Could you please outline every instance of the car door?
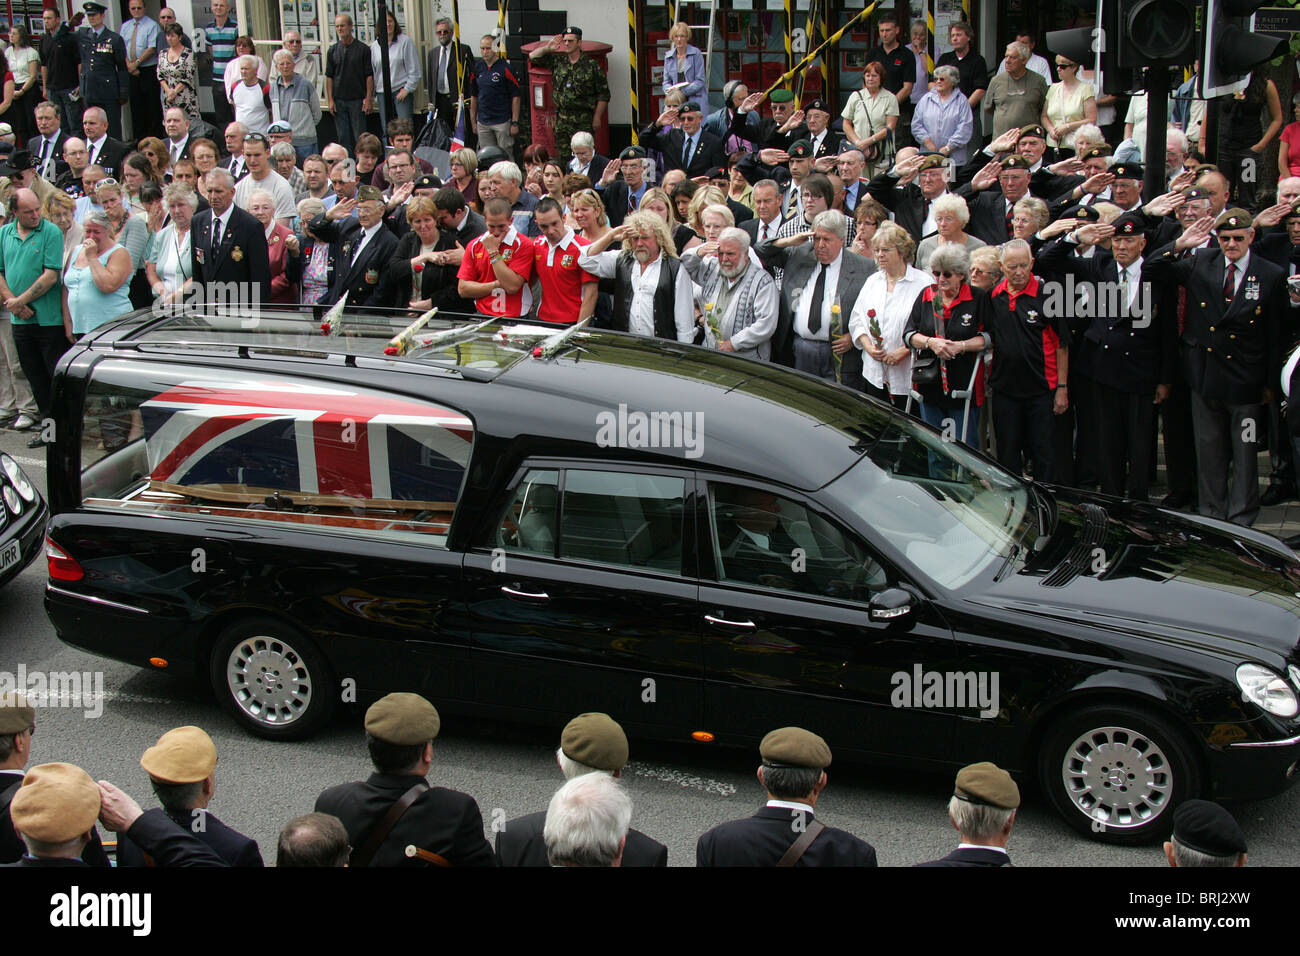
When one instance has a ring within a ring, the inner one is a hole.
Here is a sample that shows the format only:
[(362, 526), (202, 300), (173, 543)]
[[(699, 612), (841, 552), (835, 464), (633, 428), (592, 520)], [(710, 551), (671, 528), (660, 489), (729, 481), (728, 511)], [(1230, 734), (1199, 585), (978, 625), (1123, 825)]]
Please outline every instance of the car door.
[(699, 507), (701, 604), (704, 617), (705, 727), (746, 738), (760, 738), (772, 729), (795, 724), (820, 734), (836, 749), (936, 760), (948, 755), (954, 731), (952, 708), (919, 706), (899, 688), (910, 687), (917, 671), (945, 671), (957, 667), (955, 644), (944, 620), (927, 602), (917, 601), (906, 616), (873, 621), (868, 601), (875, 594), (906, 583), (888, 563), (807, 498), (755, 483), (701, 479), (696, 498)]
[(500, 707), (553, 713), (558, 720), (585, 711), (604, 711), (629, 726), (653, 727), (687, 735), (699, 726), (702, 702), (702, 663), (699, 636), (698, 584), (695, 578), (693, 476), (690, 472), (641, 466), (538, 462), (525, 465), (503, 497), (499, 514), (482, 541), (466, 555), (464, 571), (480, 698)]

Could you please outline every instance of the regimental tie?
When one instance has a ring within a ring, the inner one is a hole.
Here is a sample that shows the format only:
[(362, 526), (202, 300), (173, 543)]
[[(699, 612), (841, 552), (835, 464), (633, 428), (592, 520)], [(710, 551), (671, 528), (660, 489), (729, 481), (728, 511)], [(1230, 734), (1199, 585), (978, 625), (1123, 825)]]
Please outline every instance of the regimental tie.
[(1229, 261), (1226, 274), (1224, 288), (1224, 297), (1225, 303), (1229, 303), (1233, 300), (1235, 293), (1235, 278), (1236, 268), (1235, 263)]
[(1011, 203), (1007, 202), (1006, 212), (1005, 216), (1006, 230), (1009, 237), (1013, 237), (1014, 235), (1012, 220), (1013, 222), (1013, 207)]
[(818, 274), (814, 286), (808, 314), (808, 326), (810, 333), (814, 335), (819, 332), (822, 324), (822, 312), (825, 293), (826, 275), (826, 265), (818, 263)]
[(211, 246), (214, 256), (220, 247), (222, 226), (220, 218), (214, 214), (212, 229), (212, 239)]

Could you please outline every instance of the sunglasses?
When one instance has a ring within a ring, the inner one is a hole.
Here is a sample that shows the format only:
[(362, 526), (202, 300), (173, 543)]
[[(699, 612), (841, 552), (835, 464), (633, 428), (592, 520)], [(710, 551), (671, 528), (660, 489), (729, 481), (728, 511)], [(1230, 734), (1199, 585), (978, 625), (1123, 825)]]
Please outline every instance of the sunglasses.
[(1068, 62), (1063, 62), (1057, 61), (1056, 66), (1060, 69), (1072, 69), (1077, 68), (1077, 64)]
[(243, 142), (260, 142), (264, 144), (269, 142), (268, 137), (262, 133), (255, 132), (246, 134), (243, 138)]
[(1248, 237), (1240, 236), (1218, 235), (1218, 240), (1220, 244), (1234, 244), (1245, 243)]
[(94, 185), (95, 190), (106, 187), (115, 187), (119, 186), (119, 181), (111, 177), (107, 177), (97, 181)]
[(933, 270), (932, 275), (937, 278), (950, 278), (959, 275), (950, 271), (943, 271)]

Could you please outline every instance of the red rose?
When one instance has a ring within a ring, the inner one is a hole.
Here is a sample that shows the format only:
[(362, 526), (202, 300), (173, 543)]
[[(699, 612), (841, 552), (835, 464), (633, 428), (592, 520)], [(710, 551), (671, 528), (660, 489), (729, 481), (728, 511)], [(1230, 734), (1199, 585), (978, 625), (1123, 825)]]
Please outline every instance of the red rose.
[(416, 263), (412, 268), (415, 273), (420, 273), (423, 271), (424, 265), (423, 263)]
[(867, 313), (869, 318), (874, 318), (876, 315), (876, 311), (873, 309), (869, 309)]

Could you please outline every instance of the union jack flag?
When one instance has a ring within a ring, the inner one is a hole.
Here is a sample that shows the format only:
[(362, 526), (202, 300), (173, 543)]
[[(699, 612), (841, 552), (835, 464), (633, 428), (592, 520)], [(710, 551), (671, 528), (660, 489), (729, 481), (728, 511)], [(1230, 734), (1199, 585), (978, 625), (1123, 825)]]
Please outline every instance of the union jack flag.
[(466, 128), (464, 104), (462, 102), (457, 105), (457, 116), (455, 129), (452, 135), (451, 153), (465, 147), (466, 143)]
[(456, 502), (469, 457), (474, 424), (461, 413), (422, 402), (353, 389), (347, 386), (260, 379), (192, 381), (173, 386), (140, 406), (151, 482), (157, 487), (185, 494), (250, 500), (277, 492), (289, 496), (325, 496), (424, 507)]

